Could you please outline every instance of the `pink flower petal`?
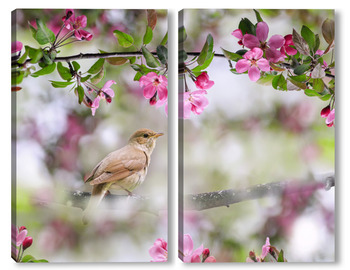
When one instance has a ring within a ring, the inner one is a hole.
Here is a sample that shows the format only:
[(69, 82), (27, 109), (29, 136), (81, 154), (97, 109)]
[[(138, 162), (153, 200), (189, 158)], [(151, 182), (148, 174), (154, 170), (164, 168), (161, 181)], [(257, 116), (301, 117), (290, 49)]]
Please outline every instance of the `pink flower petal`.
[(207, 263), (212, 263), (216, 262), (216, 258), (214, 256), (210, 256), (206, 259), (205, 260), (204, 262)]
[(332, 123), (335, 119), (335, 109), (333, 109), (333, 111), (332, 109), (326, 119), (326, 123), (327, 125)]
[(190, 235), (188, 234), (184, 234), (183, 245), (183, 254), (186, 256), (192, 254), (193, 248), (193, 241)]
[(256, 60), (261, 58), (263, 55), (263, 50), (259, 48), (255, 47), (257, 48), (253, 48), (251, 51), (252, 55), (253, 55), (253, 59), (257, 59)]
[(146, 99), (149, 99), (153, 97), (156, 92), (156, 88), (157, 87), (153, 86), (153, 84), (149, 84), (145, 86), (143, 90), (143, 94)]
[(159, 100), (163, 100), (162, 101), (167, 99), (168, 94), (167, 87), (163, 85), (159, 85), (157, 89), (158, 97), (159, 95)]
[(259, 47), (260, 45), (259, 39), (255, 36), (250, 34), (245, 34), (243, 37), (242, 41), (244, 46), (250, 49), (252, 49), (256, 47)]
[(239, 39), (242, 39), (243, 37), (242, 31), (239, 29), (235, 29), (237, 30), (234, 30), (231, 34), (235, 37)]
[(245, 59), (241, 59), (238, 61), (237, 62), (235, 66), (237, 72), (240, 73), (246, 72), (250, 67), (251, 66), (251, 62), (249, 60)]
[(282, 47), (284, 45), (285, 41), (284, 37), (280, 35), (273, 35), (269, 40), (267, 43), (267, 45), (271, 48), (277, 49)]
[(17, 234), (16, 239), (16, 246), (18, 246), (22, 245), (22, 244), (25, 239), (27, 234), (27, 230), (23, 229), (25, 230), (23, 230)]
[(256, 81), (260, 78), (260, 71), (258, 67), (254, 66), (252, 66), (248, 71), (248, 75), (250, 79), (250, 80), (255, 82)]
[(269, 61), (264, 58), (262, 58), (258, 60), (257, 63), (258, 66), (260, 70), (267, 72), (271, 70), (270, 69)]
[(257, 37), (259, 41), (263, 42), (267, 40), (268, 35), (269, 31), (269, 28), (266, 22), (260, 22), (257, 24), (256, 31), (256, 37)]
[(15, 53), (22, 50), (23, 46), (23, 44), (19, 41), (14, 41), (16, 42), (12, 42), (11, 45), (11, 54), (14, 53)]
[(197, 254), (192, 256), (191, 257), (191, 263), (201, 263), (201, 260), (199, 255)]
[(261, 257), (264, 258), (266, 257), (270, 250), (270, 244), (269, 237), (266, 238), (266, 243), (264, 244), (262, 248), (262, 252)]

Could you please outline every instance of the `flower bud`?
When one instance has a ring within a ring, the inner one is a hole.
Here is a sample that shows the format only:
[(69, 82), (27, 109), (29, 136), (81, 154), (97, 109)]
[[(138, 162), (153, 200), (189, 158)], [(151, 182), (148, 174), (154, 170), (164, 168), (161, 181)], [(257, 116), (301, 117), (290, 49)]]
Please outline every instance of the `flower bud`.
[(20, 228), (19, 226), (19, 232), (24, 231), (22, 230), (26, 230), (26, 227), (25, 226), (21, 226)]
[(33, 238), (29, 236), (25, 238), (22, 244), (23, 248), (23, 250), (27, 249), (28, 248), (32, 245), (33, 239)]
[(203, 262), (209, 257), (210, 253), (209, 249), (207, 248), (203, 250), (202, 255), (202, 260)]
[(330, 107), (330, 105), (327, 106), (322, 109), (320, 115), (321, 113), (321, 117), (326, 118), (327, 118), (327, 117), (330, 113), (331, 112)]

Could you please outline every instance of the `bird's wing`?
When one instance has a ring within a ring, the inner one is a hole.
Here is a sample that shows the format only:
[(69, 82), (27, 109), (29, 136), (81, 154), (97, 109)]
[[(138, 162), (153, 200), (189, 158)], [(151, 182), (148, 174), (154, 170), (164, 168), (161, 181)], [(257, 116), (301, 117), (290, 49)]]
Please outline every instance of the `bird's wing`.
[(92, 173), (91, 179), (88, 178), (91, 185), (93, 185), (110, 182), (114, 182), (125, 178), (143, 169), (147, 164), (148, 160), (146, 155), (143, 151), (133, 148), (132, 151), (128, 151), (127, 146), (124, 148), (111, 153), (96, 166)]

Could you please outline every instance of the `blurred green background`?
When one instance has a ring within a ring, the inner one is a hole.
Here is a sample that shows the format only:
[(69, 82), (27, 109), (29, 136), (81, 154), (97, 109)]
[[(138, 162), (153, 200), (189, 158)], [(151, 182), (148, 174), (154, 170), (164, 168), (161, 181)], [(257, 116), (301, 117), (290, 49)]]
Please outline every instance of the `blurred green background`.
[[(29, 235), (33, 237), (33, 245), (24, 253), (33, 255), (37, 259), (46, 259), (51, 262), (80, 262), (151, 261), (148, 250), (157, 238), (167, 238), (167, 117), (163, 108), (151, 107), (143, 96), (143, 92), (137, 81), (133, 81), (136, 72), (128, 65), (112, 66), (106, 63), (105, 78), (97, 85), (101, 88), (108, 79), (118, 82), (111, 87), (116, 94), (111, 104), (101, 101), (94, 118), (89, 108), (78, 104), (78, 99), (69, 87), (63, 89), (53, 88), (49, 80), (62, 80), (56, 71), (52, 74), (37, 78), (27, 77), (21, 85), (22, 90), (16, 93), (16, 112), (13, 116), (13, 123), (17, 128), (16, 141), (16, 177), (13, 182), (16, 193), (14, 208), (17, 226), (26, 226)], [(159, 139), (153, 154), (146, 181), (133, 192), (150, 199), (141, 203), (130, 200), (116, 203), (115, 209), (102, 206), (97, 219), (86, 227), (81, 222), (82, 210), (73, 206), (68, 195), (74, 191), (90, 191), (90, 186), (83, 183), (84, 176), (89, 173), (99, 161), (109, 153), (125, 145), (130, 135), (139, 128), (149, 128), (166, 134)], [(88, 9), (75, 11), (75, 16), (87, 15), (87, 25), (85, 29), (94, 35), (92, 41), (75, 43), (62, 47), (59, 56), (68, 56), (80, 53), (98, 53), (100, 49), (107, 52), (136, 50), (133, 48), (121, 48), (112, 32), (117, 29), (133, 36), (136, 45), (141, 46), (147, 23), (146, 10), (108, 10)], [(34, 9), (16, 10), (16, 30), (17, 40), (36, 49), (38, 45), (32, 36), (28, 24), (38, 18), (45, 22), (52, 31), (57, 31), (61, 25), (65, 10)], [(157, 10), (158, 21), (153, 33), (153, 40), (147, 47), (153, 51), (167, 32), (167, 10)], [(97, 59), (77, 61), (83, 72), (87, 71)]]
[[(206, 91), (209, 105), (200, 116), (192, 114), (191, 119), (184, 121), (184, 156), (182, 160), (184, 167), (184, 194), (194, 194), (233, 188), (237, 189), (270, 182), (312, 180), (326, 173), (334, 172), (335, 163), (334, 128), (326, 127), (324, 119), (320, 117), (320, 110), (329, 104), (317, 98), (307, 97), (302, 91), (292, 91), (286, 92), (274, 90), (271, 85), (262, 85), (250, 81), (247, 75), (236, 75), (230, 72), (227, 59), (215, 57), (207, 71), (210, 79), (215, 81), (214, 87)], [(199, 211), (185, 211), (183, 218), (184, 232), (192, 236), (196, 247), (203, 243), (220, 262), (244, 262), (250, 251), (255, 251), (257, 255), (261, 255), (261, 248), (268, 236), (272, 245), (279, 250), (283, 248), (286, 260), (293, 262), (322, 262), (335, 260), (334, 212), (335, 196), (334, 188), (328, 191), (320, 190), (304, 200), (300, 198), (272, 197), (239, 203), (228, 207), (222, 207)], [(183, 24), (187, 33), (187, 39), (183, 46), (186, 51), (200, 51), (209, 33), (213, 36), (215, 53), (222, 53), (221, 48), (234, 52), (242, 48), (230, 33), (238, 28), (239, 21), (246, 17), (256, 24), (255, 11), (242, 9), (234, 10), (184, 9)], [(291, 34), (294, 27), (299, 33), (303, 24), (307, 25), (311, 30), (320, 35), (321, 43), (320, 49), (326, 50), (326, 44), (322, 38), (321, 25), (326, 18), (334, 19), (334, 10), (274, 10), (258, 10), (269, 27), (268, 39), (275, 34), (285, 35)], [(190, 90), (197, 90), (193, 82), (187, 79)]]

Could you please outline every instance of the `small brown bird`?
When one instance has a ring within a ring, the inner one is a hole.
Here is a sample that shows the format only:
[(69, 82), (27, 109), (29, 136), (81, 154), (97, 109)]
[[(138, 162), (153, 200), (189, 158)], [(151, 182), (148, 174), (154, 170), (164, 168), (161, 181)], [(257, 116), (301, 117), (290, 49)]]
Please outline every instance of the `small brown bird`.
[(87, 220), (91, 216), (103, 198), (110, 189), (119, 190), (125, 190), (130, 195), (132, 195), (132, 191), (144, 181), (146, 176), (148, 167), (150, 163), (150, 158), (156, 143), (156, 139), (164, 134), (155, 132), (149, 129), (139, 129), (131, 135), (127, 145), (120, 149), (110, 153), (100, 162), (95, 167), (85, 181), (90, 183), (93, 187), (91, 197), (87, 207), (84, 212), (83, 222), (87, 224)]

